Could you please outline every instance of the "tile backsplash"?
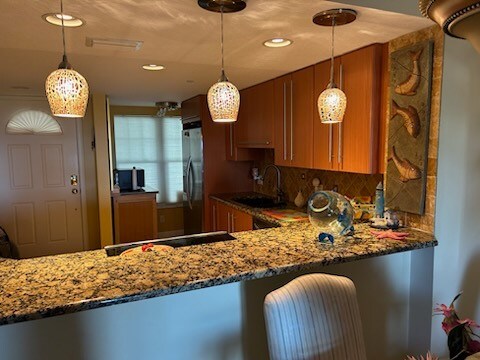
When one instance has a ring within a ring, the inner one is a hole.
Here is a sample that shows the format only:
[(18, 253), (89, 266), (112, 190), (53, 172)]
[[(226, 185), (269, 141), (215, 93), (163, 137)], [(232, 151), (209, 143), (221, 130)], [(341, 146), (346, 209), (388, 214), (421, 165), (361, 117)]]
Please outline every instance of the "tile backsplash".
[[(314, 188), (311, 181), (317, 177), (325, 190), (331, 190), (336, 187), (338, 192), (349, 197), (358, 196), (374, 196), (376, 187), (378, 183), (383, 181), (383, 174), (372, 175), (356, 174), (350, 173), (298, 168), (288, 167), (280, 167), (282, 178), (282, 189), (285, 193), (288, 201), (293, 202), (299, 191), (300, 190), (306, 200), (313, 192)], [(255, 191), (268, 195), (275, 196), (276, 173), (271, 169), (266, 175), (263, 185), (255, 184)], [(253, 164), (259, 168), (262, 174), (265, 166), (274, 162), (273, 150), (265, 151), (265, 158)]]

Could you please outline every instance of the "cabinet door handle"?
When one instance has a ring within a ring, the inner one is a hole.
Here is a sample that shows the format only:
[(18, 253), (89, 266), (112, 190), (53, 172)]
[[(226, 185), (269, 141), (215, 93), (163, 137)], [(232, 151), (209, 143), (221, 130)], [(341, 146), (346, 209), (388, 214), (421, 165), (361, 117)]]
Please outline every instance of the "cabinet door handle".
[[(339, 164), (342, 162), (343, 152), (343, 140), (342, 127), (342, 123), (339, 123), (338, 140), (338, 156), (337, 160)], [(340, 89), (343, 90), (343, 64), (340, 64)]]
[(328, 149), (328, 159), (329, 163), (332, 163), (332, 159), (333, 155), (332, 152), (333, 146), (332, 141), (333, 143), (333, 125), (331, 124), (329, 124), (329, 132)]
[(269, 145), (270, 143), (270, 141), (260, 142), (256, 142), (242, 141), (244, 142), (240, 142), (237, 144), (244, 145)]
[(227, 232), (229, 232), (230, 234), (231, 230), (231, 225), (230, 212), (227, 212)]
[(230, 124), (230, 130), (229, 128), (230, 135), (229, 133), (230, 137), (230, 156), (233, 157), (233, 126), (234, 125)]
[(233, 212), (231, 215), (232, 231), (230, 232), (235, 232), (235, 218)]
[(285, 162), (287, 159), (287, 142), (286, 115), (286, 82), (284, 82), (283, 85), (283, 143), (284, 157), (283, 155)]
[(291, 87), (290, 85), (290, 160), (293, 161), (294, 154), (293, 153), (293, 80), (291, 80), (290, 83)]

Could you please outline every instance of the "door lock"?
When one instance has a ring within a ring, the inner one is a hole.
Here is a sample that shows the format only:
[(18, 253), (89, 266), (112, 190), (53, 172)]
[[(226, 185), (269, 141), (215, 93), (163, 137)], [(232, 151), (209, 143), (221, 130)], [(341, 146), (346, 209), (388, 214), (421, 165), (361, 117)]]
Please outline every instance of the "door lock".
[(74, 188), (74, 190), (73, 188), (71, 192), (73, 193), (71, 194), (77, 194), (78, 193), (78, 189)]
[(78, 184), (78, 176), (76, 175), (71, 175), (70, 180), (72, 186), (77, 186)]

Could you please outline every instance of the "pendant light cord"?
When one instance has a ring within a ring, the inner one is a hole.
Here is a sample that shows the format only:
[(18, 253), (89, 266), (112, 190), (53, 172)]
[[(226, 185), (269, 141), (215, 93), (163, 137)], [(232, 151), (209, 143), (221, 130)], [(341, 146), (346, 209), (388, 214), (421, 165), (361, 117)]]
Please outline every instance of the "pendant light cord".
[(65, 33), (64, 21), (63, 6), (63, 0), (60, 0), (61, 14), (62, 33), (63, 51), (63, 55), (65, 59), (66, 57), (66, 50)]
[(224, 32), (223, 27), (224, 17), (224, 9), (222, 4), (221, 9), (221, 49), (222, 71), (222, 75), (224, 72)]
[(330, 81), (330, 82), (331, 87), (334, 83), (334, 36), (335, 22), (335, 18), (333, 15), (332, 20), (332, 32), (331, 51), (331, 62)]

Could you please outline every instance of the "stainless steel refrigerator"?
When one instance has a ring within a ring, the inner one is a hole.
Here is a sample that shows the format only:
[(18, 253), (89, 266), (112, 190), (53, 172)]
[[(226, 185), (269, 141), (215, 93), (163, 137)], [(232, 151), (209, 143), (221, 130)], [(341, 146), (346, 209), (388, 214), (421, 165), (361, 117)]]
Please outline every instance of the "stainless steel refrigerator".
[(185, 234), (192, 234), (202, 232), (203, 216), (203, 142), (201, 124), (200, 120), (195, 122), (184, 123), (183, 128), (183, 141), (182, 145), (183, 151), (183, 185), (184, 189), (183, 198), (184, 228)]

